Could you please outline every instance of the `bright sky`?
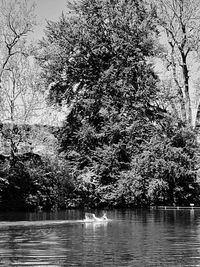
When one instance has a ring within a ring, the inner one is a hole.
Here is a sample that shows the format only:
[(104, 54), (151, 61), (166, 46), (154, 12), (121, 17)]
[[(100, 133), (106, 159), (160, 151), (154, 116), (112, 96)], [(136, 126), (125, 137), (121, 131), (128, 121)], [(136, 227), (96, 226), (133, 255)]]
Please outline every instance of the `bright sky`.
[(36, 12), (38, 26), (35, 28), (34, 39), (40, 39), (43, 35), (43, 30), (45, 29), (46, 21), (47, 20), (57, 21), (60, 16), (61, 16), (63, 10), (65, 12), (67, 9), (67, 0), (35, 0), (36, 6), (35, 14)]
[[(36, 13), (37, 23), (38, 24), (34, 29), (34, 33), (30, 35), (32, 36), (30, 38), (34, 41), (40, 40), (44, 35), (44, 30), (46, 25), (46, 21), (48, 20), (53, 21), (58, 21), (58, 20), (62, 13), (63, 12), (67, 11), (67, 1), (69, 0), (30, 0), (35, 2), (36, 4), (35, 15)], [(37, 123), (57, 125), (60, 125), (66, 115), (66, 113), (61, 111), (59, 112), (53, 109), (49, 108), (45, 108), (41, 116), (34, 118), (33, 119), (33, 123), (37, 122)]]

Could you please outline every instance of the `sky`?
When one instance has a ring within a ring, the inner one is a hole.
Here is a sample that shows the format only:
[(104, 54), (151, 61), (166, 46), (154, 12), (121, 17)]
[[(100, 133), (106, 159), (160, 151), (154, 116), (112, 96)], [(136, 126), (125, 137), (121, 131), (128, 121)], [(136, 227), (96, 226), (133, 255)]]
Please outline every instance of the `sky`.
[[(63, 12), (67, 11), (67, 1), (69, 0), (29, 0), (36, 3), (35, 13), (37, 22), (37, 26), (33, 28), (35, 33), (31, 34), (30, 39), (37, 42), (39, 40), (44, 36), (44, 30), (47, 23), (46, 21), (48, 20), (53, 21), (58, 21), (58, 20), (62, 13)], [(62, 122), (66, 115), (67, 114), (63, 111), (59, 112), (53, 109), (46, 107), (43, 112), (41, 116), (37, 116), (39, 117), (33, 119), (33, 123), (37, 122), (38, 123), (45, 124), (47, 123), (55, 125), (61, 125)]]
[(37, 40), (37, 39), (41, 39), (41, 38), (44, 34), (43, 32), (45, 28), (46, 22), (46, 20), (57, 21), (61, 15), (63, 10), (65, 12), (67, 9), (67, 0), (35, 0), (36, 6), (35, 12), (37, 20), (37, 27), (35, 27), (33, 38)]

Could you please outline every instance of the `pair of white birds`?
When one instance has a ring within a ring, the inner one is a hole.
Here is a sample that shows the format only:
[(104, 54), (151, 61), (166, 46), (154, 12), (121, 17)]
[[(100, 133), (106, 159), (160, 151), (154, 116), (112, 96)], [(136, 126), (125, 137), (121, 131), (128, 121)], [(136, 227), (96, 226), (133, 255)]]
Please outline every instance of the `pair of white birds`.
[(104, 212), (103, 216), (99, 217), (96, 217), (94, 213), (85, 213), (85, 221), (104, 221), (108, 220), (107, 216), (108, 215)]

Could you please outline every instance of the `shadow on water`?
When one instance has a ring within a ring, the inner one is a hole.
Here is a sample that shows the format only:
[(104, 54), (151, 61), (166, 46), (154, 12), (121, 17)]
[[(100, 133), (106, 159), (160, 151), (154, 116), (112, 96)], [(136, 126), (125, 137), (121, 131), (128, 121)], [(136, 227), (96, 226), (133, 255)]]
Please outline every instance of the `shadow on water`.
[[(178, 266), (200, 266), (200, 211), (196, 210), (143, 210), (108, 211), (108, 217), (113, 220), (101, 223), (83, 223), (83, 211), (72, 211), (52, 213), (40, 213), (36, 214), (26, 213), (17, 213), (13, 214), (9, 213), (0, 215), (0, 266), (46, 266), (50, 267), (73, 266)], [(2, 224), (13, 224), (12, 227), (2, 228)], [(28, 221), (29, 225), (23, 226), (24, 221)], [(38, 220), (42, 222), (40, 226)]]

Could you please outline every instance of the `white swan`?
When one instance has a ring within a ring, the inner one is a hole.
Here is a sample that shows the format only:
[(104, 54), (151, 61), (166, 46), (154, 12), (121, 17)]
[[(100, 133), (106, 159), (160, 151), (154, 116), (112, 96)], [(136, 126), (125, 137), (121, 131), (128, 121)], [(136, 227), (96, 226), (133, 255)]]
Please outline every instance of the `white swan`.
[(85, 213), (85, 217), (84, 221), (93, 221), (91, 222), (95, 221), (93, 222), (98, 221), (99, 222), (103, 221), (107, 221), (108, 219), (106, 214), (105, 211), (102, 217), (96, 217), (95, 214), (91, 213)]

